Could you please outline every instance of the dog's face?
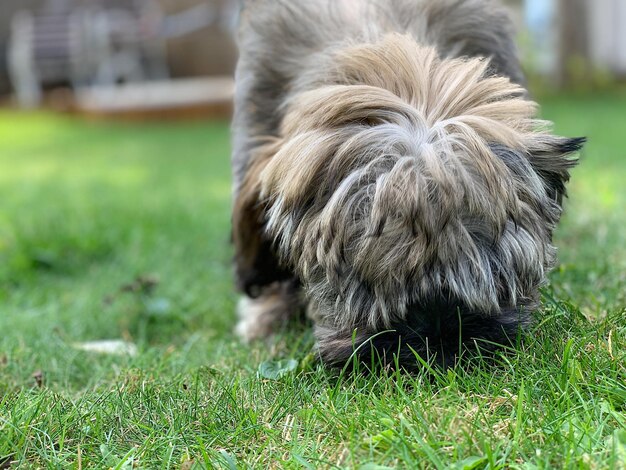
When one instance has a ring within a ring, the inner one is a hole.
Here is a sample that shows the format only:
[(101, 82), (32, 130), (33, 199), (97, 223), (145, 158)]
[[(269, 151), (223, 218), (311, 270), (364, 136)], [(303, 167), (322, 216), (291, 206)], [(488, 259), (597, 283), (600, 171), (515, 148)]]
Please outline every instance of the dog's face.
[(433, 49), (421, 47), (406, 36), (392, 35), (379, 43), (356, 46), (335, 54), (329, 63), (319, 64), (327, 71), (324, 83), (298, 94), (290, 103), (279, 142), (270, 145), (272, 154), (260, 176), (261, 192), (267, 203), (267, 229), (276, 242), (281, 257), (299, 274), (319, 318), (339, 328), (386, 327), (406, 318), (410, 310), (448, 302), (488, 316), (517, 309), (528, 310), (537, 307), (538, 292), (556, 258), (551, 236), (559, 218), (569, 169), (576, 163), (569, 156), (584, 143), (547, 134), (544, 123), (535, 119), (536, 105), (524, 97), (524, 90), (505, 78), (487, 76), (487, 62), (478, 60), (440, 60)]

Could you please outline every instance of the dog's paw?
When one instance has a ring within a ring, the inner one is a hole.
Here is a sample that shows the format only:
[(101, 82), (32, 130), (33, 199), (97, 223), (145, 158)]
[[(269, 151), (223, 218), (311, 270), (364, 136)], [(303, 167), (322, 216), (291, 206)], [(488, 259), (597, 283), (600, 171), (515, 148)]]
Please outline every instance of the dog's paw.
[(290, 315), (290, 306), (279, 294), (273, 293), (255, 299), (248, 297), (242, 297), (238, 304), (237, 309), (239, 321), (235, 328), (235, 332), (243, 342), (250, 342), (267, 338), (269, 337), (282, 327), (287, 321)]
[(268, 337), (271, 333), (267, 320), (263, 318), (267, 316), (263, 306), (265, 302), (247, 297), (242, 297), (239, 301), (237, 307), (237, 312), (239, 319), (235, 329), (235, 334), (245, 343)]

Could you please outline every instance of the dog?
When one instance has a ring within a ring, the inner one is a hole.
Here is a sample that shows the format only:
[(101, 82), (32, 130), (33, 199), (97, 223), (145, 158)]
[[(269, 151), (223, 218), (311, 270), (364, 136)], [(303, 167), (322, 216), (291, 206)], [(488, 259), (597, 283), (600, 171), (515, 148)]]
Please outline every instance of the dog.
[(507, 12), (493, 0), (243, 0), (239, 33), (240, 59), (237, 67), (232, 162), (234, 179), (233, 234), (237, 286), (243, 293), (236, 332), (246, 341), (267, 337), (304, 310), (313, 319), (317, 352), (324, 363), (339, 367), (354, 357), (363, 362), (379, 361), (390, 367), (418, 368), (418, 357), (450, 366), (464, 350), (479, 345), (489, 350), (509, 342), (530, 325), (533, 312), (540, 306), (540, 290), (556, 260), (551, 237), (561, 215), (566, 183), (585, 139), (551, 135), (550, 124), (537, 118), (537, 105), (528, 98)]

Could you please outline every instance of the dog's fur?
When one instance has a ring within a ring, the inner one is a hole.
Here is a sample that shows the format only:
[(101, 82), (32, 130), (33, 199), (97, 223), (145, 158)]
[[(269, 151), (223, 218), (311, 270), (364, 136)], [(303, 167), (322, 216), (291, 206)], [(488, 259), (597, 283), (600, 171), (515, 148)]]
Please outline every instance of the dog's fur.
[(492, 0), (246, 0), (242, 9), (234, 127), (234, 190), (233, 229), (238, 284), (248, 298), (241, 303), (238, 333), (247, 340), (268, 336), (294, 313), (306, 308), (315, 321), (319, 355), (330, 364), (343, 364), (355, 350), (362, 360), (370, 360), (373, 352), (390, 364), (394, 353), (407, 368), (418, 362), (413, 354), (436, 355), (439, 362), (449, 363), (462, 346), (480, 338), (489, 344), (502, 343), (529, 323), (530, 313), (538, 307), (539, 291), (556, 259), (551, 235), (560, 217), (565, 185), (583, 139), (568, 139), (549, 134), (546, 123), (536, 118), (536, 105), (527, 98), (507, 16)]

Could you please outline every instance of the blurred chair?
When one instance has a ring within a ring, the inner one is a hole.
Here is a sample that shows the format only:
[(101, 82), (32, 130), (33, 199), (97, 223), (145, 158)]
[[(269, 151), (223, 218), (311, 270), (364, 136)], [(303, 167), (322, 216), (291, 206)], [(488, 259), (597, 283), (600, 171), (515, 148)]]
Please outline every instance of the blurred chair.
[(167, 56), (167, 39), (191, 33), (214, 22), (214, 14), (209, 5), (200, 5), (169, 17), (164, 15), (158, 3), (153, 0), (130, 0), (126, 8), (107, 8), (107, 0), (100, 0), (93, 6), (85, 6), (54, 13), (35, 13), (28, 11), (20, 11), (12, 18), (8, 57), (9, 73), (20, 107), (33, 107), (40, 104), (44, 87), (63, 83), (71, 85), (75, 89), (94, 86), (114, 86), (118, 84), (167, 79), (169, 75)]

